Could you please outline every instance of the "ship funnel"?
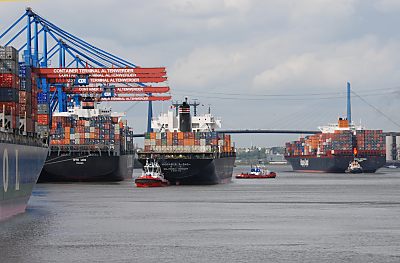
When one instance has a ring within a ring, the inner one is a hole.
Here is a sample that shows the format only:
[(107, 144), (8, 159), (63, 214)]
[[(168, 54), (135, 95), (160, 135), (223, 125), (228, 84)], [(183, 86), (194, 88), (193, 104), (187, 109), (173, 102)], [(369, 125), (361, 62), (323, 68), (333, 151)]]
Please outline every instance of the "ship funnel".
[(347, 119), (349, 124), (353, 123), (351, 121), (351, 103), (350, 86), (350, 82), (347, 82)]
[(190, 132), (192, 131), (191, 127), (191, 123), (190, 106), (187, 102), (187, 98), (179, 107), (179, 130), (182, 132)]

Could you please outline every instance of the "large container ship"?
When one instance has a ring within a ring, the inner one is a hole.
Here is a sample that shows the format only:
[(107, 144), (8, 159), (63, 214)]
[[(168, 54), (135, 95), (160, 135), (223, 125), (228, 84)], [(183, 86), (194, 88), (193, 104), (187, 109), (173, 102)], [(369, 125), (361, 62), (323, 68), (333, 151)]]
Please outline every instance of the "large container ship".
[(18, 51), (9, 45), (8, 47), (0, 47), (0, 159), (0, 170), (2, 174), (0, 181), (0, 221), (20, 213), (24, 212), (47, 155), (48, 147), (46, 138), (39, 135), (34, 128), (37, 126), (37, 87), (35, 83), (35, 76), (31, 74), (31, 69), (19, 61)]
[(295, 171), (312, 172), (321, 172), (344, 173), (351, 162), (356, 161), (361, 165), (363, 172), (369, 173), (373, 173), (379, 168), (385, 165), (386, 161), (386, 156), (385, 137), (382, 130), (367, 130), (361, 127), (357, 127), (349, 122), (348, 119), (344, 119), (340, 118), (337, 123), (326, 126), (320, 128), (321, 133), (316, 134), (299, 139), (301, 140), (286, 143), (286, 149), (285, 158), (291, 165)]
[(171, 184), (194, 185), (203, 185), (223, 183), (231, 181), (236, 154), (235, 148), (232, 144), (230, 135), (217, 132), (216, 129), (221, 127), (221, 120), (217, 119), (211, 115), (210, 110), (207, 114), (200, 116), (191, 116), (190, 110), (190, 106), (186, 101), (178, 106), (178, 111), (170, 111), (153, 120), (152, 128), (158, 132), (145, 133), (144, 150), (138, 153), (138, 159), (144, 166), (147, 161), (154, 161), (158, 162), (165, 177)]
[(133, 132), (122, 119), (123, 114), (114, 112), (110, 109), (102, 108), (95, 108), (95, 102), (92, 100), (85, 100), (80, 107), (75, 107), (69, 108), (67, 112), (59, 112), (53, 114), (50, 135), (50, 148), (48, 156), (38, 182), (79, 182), (102, 181), (120, 181), (132, 177), (135, 148), (133, 137)]

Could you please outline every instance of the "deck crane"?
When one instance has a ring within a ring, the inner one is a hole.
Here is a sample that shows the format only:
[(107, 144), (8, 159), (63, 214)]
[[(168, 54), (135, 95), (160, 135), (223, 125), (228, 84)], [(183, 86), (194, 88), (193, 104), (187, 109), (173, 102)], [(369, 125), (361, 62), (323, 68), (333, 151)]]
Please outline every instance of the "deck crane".
[[(0, 42), (6, 37), (11, 36), (4, 46), (20, 45), (18, 52), (22, 51), (25, 64), (32, 68), (33, 73), (37, 75), (37, 85), (40, 91), (37, 98), (49, 106), (50, 113), (57, 110), (61, 112), (66, 111), (69, 104), (79, 105), (81, 100), (88, 97), (98, 101), (148, 101), (148, 131), (152, 131), (150, 126), (152, 115), (152, 101), (162, 101), (171, 99), (170, 94), (160, 95), (169, 92), (170, 88), (164, 84), (167, 80), (165, 67), (144, 68), (95, 46), (76, 36), (64, 30), (35, 12), (30, 8), (26, 8), (26, 12), (0, 35)], [(59, 57), (57, 67), (49, 67), (52, 59)], [(20, 36), (24, 33), (27, 35), (25, 40)], [(18, 30), (18, 28), (22, 28), (14, 35), (10, 33)], [(39, 47), (42, 51), (40, 54)]]

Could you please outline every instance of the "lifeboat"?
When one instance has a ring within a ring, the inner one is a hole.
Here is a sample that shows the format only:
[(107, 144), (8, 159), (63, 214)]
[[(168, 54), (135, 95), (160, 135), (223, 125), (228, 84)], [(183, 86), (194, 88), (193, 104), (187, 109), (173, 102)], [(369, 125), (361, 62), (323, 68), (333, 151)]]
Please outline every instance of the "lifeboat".
[(137, 187), (143, 188), (148, 187), (160, 187), (167, 186), (169, 185), (169, 181), (164, 178), (160, 165), (155, 161), (154, 160), (152, 161), (146, 160), (146, 163), (143, 169), (142, 175), (135, 179), (135, 183)]

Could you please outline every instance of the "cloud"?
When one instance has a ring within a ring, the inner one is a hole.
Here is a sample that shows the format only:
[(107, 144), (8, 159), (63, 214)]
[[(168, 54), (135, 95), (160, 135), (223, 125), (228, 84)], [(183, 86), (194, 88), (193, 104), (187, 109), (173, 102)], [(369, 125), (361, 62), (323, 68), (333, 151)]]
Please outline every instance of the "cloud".
[(400, 2), (396, 0), (378, 0), (380, 1), (375, 1), (375, 6), (377, 9), (378, 10), (385, 13), (395, 13), (399, 11), (400, 9)]
[(393, 83), (398, 83), (400, 80), (398, 73), (399, 69), (397, 65), (400, 58), (397, 54), (396, 50), (400, 49), (400, 43), (380, 43), (374, 36), (368, 36), (364, 38), (349, 42), (340, 43), (332, 45), (325, 45), (323, 49), (313, 52), (301, 54), (297, 56), (290, 57), (271, 68), (268, 68), (259, 74), (255, 76), (253, 82), (256, 87), (272, 90), (277, 87), (283, 88), (292, 91), (299, 88), (299, 82), (304, 90), (311, 90), (315, 89), (332, 90), (336, 89), (348, 80), (354, 81), (361, 90), (379, 86), (382, 80)]
[(196, 88), (203, 87), (211, 87), (216, 83), (221, 84), (229, 79), (240, 78), (240, 71), (244, 68), (243, 61), (246, 60), (245, 55), (234, 50), (226, 50), (215, 47), (204, 47), (206, 48), (197, 49), (192, 52), (186, 57), (178, 59), (171, 69), (172, 74), (171, 77), (177, 86), (182, 87), (192, 87)]
[[(303, 125), (312, 128), (331, 120), (341, 108), (342, 100), (307, 101), (263, 99), (260, 95), (272, 93), (284, 94), (311, 93), (317, 91), (321, 93), (344, 90), (346, 81), (350, 80), (354, 89), (361, 94), (368, 90), (384, 91), (388, 88), (399, 86), (400, 79), (400, 38), (394, 25), (399, 22), (400, 1), (332, 0), (278, 0), (274, 1), (252, 0), (194, 0), (112, 1), (98, 0), (95, 4), (89, 1), (41, 1), (31, 2), (33, 9), (55, 24), (101, 48), (142, 66), (166, 66), (172, 93), (178, 95), (173, 99), (181, 99), (183, 94), (200, 98), (204, 104), (213, 103), (216, 114), (223, 117), (224, 123), (232, 128), (239, 123), (244, 127), (251, 127), (255, 125), (275, 125), (288, 128), (295, 125)], [(23, 13), (26, 3), (2, 3), (0, 10), (0, 31), (2, 31)], [(383, 108), (397, 118), (397, 97), (367, 97), (370, 103)], [(137, 131), (145, 130), (145, 122), (139, 116), (145, 116), (146, 104), (140, 104), (131, 113)], [(375, 112), (363, 117), (363, 123), (371, 121), (384, 128), (393, 129), (390, 123), (378, 118)], [(355, 99), (355, 113), (369, 110)], [(313, 111), (325, 109), (326, 114), (313, 115)], [(114, 108), (123, 110), (130, 105), (120, 104)], [(161, 104), (156, 103), (156, 112), (162, 109)], [(234, 92), (243, 96), (228, 96)]]

